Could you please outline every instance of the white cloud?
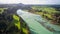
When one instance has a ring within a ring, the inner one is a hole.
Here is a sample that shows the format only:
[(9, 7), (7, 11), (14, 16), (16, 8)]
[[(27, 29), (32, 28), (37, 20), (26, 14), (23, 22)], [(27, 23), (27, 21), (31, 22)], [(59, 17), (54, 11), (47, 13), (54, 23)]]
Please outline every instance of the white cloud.
[(0, 0), (0, 3), (2, 3), (6, 4), (7, 2), (7, 4), (12, 3), (20, 3), (18, 1), (20, 0)]
[(0, 4), (1, 3), (7, 4), (5, 3), (9, 4), (10, 2), (10, 4), (14, 3), (18, 3), (29, 4), (60, 4), (60, 1), (58, 0), (0, 0)]

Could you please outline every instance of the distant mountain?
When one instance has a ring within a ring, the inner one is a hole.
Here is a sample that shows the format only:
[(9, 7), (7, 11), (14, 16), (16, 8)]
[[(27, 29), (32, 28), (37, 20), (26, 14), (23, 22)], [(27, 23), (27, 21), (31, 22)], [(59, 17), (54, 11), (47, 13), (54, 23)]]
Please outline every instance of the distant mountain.
[(14, 9), (12, 8), (17, 9), (29, 9), (27, 10), (31, 9), (31, 6), (45, 6), (57, 8), (60, 8), (60, 5), (40, 5), (34, 4), (36, 5), (29, 5), (31, 4), (26, 5), (21, 3), (17, 4), (0, 4), (0, 8), (7, 8)]
[(0, 4), (0, 8), (12, 8), (23, 9), (29, 9), (30, 7), (30, 6), (20, 3), (18, 4)]

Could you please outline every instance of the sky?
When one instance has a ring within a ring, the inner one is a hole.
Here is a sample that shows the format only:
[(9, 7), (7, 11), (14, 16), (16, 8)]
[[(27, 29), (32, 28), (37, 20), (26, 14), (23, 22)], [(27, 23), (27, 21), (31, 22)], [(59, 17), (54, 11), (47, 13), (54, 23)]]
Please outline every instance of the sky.
[(60, 0), (0, 0), (0, 4), (16, 4), (20, 3), (27, 4), (60, 4)]

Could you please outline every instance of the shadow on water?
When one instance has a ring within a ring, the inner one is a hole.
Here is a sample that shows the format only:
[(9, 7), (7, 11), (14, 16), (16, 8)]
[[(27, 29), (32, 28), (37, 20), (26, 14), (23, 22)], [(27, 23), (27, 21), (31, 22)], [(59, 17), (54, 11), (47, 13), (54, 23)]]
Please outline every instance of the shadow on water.
[(43, 23), (45, 22), (40, 22), (36, 20), (38, 22), (48, 30), (52, 32), (54, 33), (52, 34), (60, 34), (60, 31), (57, 31), (52, 28), (50, 28), (52, 27), (48, 25), (47, 27), (47, 24)]
[(39, 34), (33, 31), (30, 31), (31, 34)]
[(37, 32), (33, 31), (35, 29), (30, 28), (33, 30), (30, 30), (30, 34), (39, 34)]
[(56, 31), (54, 32), (52, 33), (54, 34), (60, 34), (60, 31)]

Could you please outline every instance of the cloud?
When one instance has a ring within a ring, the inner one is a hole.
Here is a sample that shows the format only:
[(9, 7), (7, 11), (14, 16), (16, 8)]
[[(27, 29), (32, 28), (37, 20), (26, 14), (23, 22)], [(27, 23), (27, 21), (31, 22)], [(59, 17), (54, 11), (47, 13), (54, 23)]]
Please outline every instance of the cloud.
[(14, 3), (18, 4), (17, 3), (29, 4), (60, 4), (60, 0), (0, 0), (0, 3), (7, 4), (11, 3), (10, 4)]

